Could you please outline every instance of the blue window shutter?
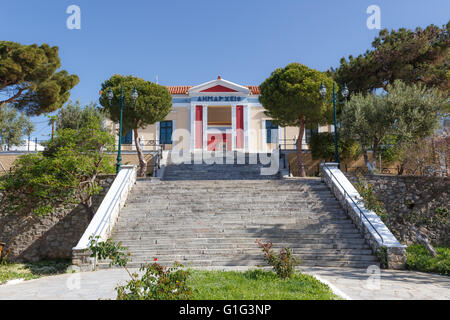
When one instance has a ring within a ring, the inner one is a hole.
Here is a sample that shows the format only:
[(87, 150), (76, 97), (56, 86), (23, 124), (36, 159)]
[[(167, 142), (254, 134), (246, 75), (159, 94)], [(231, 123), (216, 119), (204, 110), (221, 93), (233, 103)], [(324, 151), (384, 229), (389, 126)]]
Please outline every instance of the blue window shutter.
[(160, 122), (160, 144), (172, 144), (171, 137), (172, 139), (173, 122), (171, 121), (164, 121)]
[(276, 133), (274, 134), (274, 138), (275, 142), (277, 140), (278, 132), (278, 126), (274, 124), (273, 124), (271, 120), (266, 120), (266, 142), (268, 143), (272, 143), (272, 130), (276, 130)]
[(133, 134), (133, 130), (130, 130), (128, 133), (122, 136), (121, 141), (122, 144), (132, 144)]

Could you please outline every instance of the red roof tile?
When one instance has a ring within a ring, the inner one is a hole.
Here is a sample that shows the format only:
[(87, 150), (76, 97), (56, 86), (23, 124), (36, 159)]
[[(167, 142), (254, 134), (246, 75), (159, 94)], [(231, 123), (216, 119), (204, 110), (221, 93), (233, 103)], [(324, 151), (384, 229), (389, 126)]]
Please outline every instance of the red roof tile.
[(259, 86), (245, 86), (250, 89), (251, 93), (255, 95), (260, 95), (260, 90)]
[(181, 94), (179, 95), (186, 94), (187, 94), (187, 91), (193, 86), (167, 86), (168, 89), (172, 95)]
[[(187, 94), (188, 90), (193, 87), (191, 86), (167, 86), (168, 89), (172, 95), (182, 95)], [(245, 86), (250, 90), (251, 94), (258, 95), (260, 94), (260, 91), (259, 86)]]

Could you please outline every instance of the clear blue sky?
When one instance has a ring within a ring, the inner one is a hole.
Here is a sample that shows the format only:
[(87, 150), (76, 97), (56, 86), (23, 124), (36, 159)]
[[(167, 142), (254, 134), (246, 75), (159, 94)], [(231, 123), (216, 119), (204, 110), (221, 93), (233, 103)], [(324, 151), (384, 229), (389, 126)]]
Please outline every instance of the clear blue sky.
[[(98, 100), (98, 93), (101, 83), (115, 73), (131, 74), (154, 82), (158, 73), (160, 85), (194, 85), (214, 79), (219, 75), (225, 79), (245, 85), (258, 85), (276, 68), (292, 62), (299, 62), (323, 71), (332, 66), (337, 67), (341, 57), (360, 54), (369, 48), (379, 30), (369, 30), (366, 25), (368, 5), (376, 4), (381, 8), (381, 27), (390, 29), (424, 27), (432, 23), (441, 26), (449, 21), (450, 15), (450, 0), (323, 0), (319, 1), (305, 0), (221, 0), (173, 0), (169, 1), (141, 0), (116, 1), (96, 0), (36, 0), (7, 1), (3, 0), (0, 9), (0, 39), (19, 42), (24, 44), (45, 43), (59, 47), (63, 70), (80, 75), (80, 83), (71, 91), (71, 99), (78, 99), (84, 104)], [(67, 7), (74, 4), (81, 8), (81, 30), (66, 29)], [(42, 118), (35, 119), (37, 129), (35, 135), (40, 139), (50, 131)]]

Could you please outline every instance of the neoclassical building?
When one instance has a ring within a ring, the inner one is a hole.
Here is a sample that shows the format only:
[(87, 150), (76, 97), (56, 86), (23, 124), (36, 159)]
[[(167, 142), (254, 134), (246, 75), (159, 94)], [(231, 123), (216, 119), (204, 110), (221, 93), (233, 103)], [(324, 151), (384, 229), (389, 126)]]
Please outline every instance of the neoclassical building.
[[(225, 149), (229, 151), (260, 152), (269, 152), (281, 144), (282, 148), (291, 149), (298, 136), (298, 127), (278, 127), (272, 123), (272, 119), (265, 115), (263, 107), (259, 101), (260, 90), (258, 86), (250, 86), (238, 84), (219, 78), (196, 86), (168, 86), (173, 102), (171, 111), (165, 120), (149, 126), (138, 131), (142, 145), (147, 146), (156, 144), (163, 145), (167, 151), (176, 147), (188, 151)], [(303, 139), (303, 148), (308, 149), (307, 143), (313, 131), (329, 131), (331, 127), (325, 126), (314, 130), (306, 129)], [(135, 149), (133, 136), (131, 131), (123, 137), (122, 142), (129, 145), (130, 149)], [(111, 124), (111, 129), (118, 125)]]

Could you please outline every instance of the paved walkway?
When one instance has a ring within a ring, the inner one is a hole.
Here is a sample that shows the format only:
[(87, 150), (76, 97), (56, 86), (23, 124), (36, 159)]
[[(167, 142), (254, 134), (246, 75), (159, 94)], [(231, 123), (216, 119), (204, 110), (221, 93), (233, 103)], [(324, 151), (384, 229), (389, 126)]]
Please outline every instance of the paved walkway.
[[(378, 274), (378, 269), (369, 270), (363, 269), (333, 268), (315, 268), (301, 267), (302, 271), (315, 276), (329, 285), (338, 294), (347, 299), (367, 299), (371, 300), (384, 299), (450, 299), (450, 277), (407, 271), (383, 270)], [(116, 295), (114, 288), (119, 284), (129, 279), (128, 274), (122, 269), (111, 269), (93, 272), (66, 274), (27, 281), (19, 283), (0, 286), (0, 300), (14, 299), (37, 300), (55, 299), (60, 300), (82, 300), (115, 299)], [(242, 271), (247, 268), (237, 268)]]
[(346, 299), (363, 300), (450, 300), (450, 277), (418, 272), (398, 270), (362, 269), (334, 268), (312, 268), (302, 267), (304, 273), (312, 274), (327, 284), (338, 294)]

